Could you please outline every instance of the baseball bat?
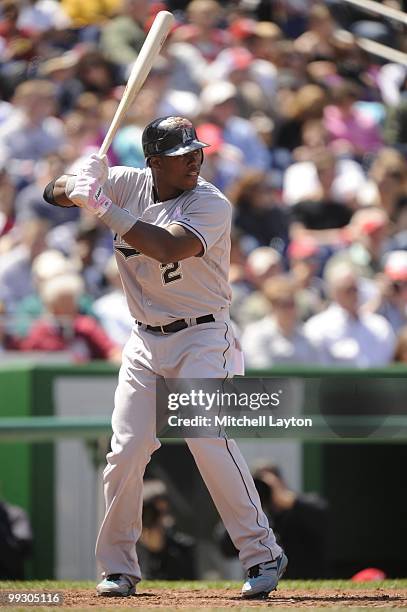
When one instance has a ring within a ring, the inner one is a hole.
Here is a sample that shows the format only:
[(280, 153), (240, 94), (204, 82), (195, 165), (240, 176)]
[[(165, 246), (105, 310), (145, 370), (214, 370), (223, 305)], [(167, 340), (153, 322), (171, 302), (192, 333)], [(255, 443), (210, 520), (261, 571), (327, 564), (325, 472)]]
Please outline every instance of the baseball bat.
[(106, 154), (121, 123), (129, 107), (132, 103), (143, 85), (165, 41), (174, 21), (173, 15), (167, 11), (160, 11), (157, 15), (146, 38), (132, 69), (121, 100), (102, 144), (99, 150), (99, 155), (102, 156)]

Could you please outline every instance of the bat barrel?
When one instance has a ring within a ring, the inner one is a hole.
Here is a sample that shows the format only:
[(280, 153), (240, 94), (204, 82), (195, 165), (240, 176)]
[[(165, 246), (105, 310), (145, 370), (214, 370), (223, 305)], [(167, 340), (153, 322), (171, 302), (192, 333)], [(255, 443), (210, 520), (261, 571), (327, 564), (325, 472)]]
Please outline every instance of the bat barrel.
[(167, 11), (160, 11), (157, 15), (155, 19), (131, 71), (124, 93), (102, 144), (99, 150), (99, 155), (102, 156), (106, 154), (121, 123), (129, 107), (133, 102), (135, 98), (145, 81), (162, 47), (174, 21), (173, 15)]

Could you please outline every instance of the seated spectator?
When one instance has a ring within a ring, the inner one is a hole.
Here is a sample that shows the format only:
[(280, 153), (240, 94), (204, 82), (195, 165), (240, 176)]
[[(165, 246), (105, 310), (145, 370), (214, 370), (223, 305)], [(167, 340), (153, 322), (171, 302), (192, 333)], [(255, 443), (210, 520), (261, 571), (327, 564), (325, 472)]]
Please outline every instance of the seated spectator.
[(196, 570), (195, 543), (192, 537), (179, 531), (171, 511), (168, 495), (164, 483), (158, 480), (148, 480), (144, 482), (143, 500), (142, 533), (137, 545), (137, 553), (143, 568), (143, 575), (150, 580), (195, 580), (197, 576)]
[(372, 119), (356, 107), (355, 104), (361, 96), (360, 91), (357, 85), (351, 81), (346, 81), (339, 85), (333, 88), (334, 104), (328, 105), (325, 109), (325, 125), (333, 148), (337, 151), (347, 152), (354, 155), (358, 158), (362, 158), (366, 153), (375, 153), (383, 144), (383, 140), (380, 134), (378, 127)]
[(283, 194), (283, 199), (286, 204), (293, 205), (305, 200), (320, 200), (325, 199), (349, 206), (353, 209), (357, 206), (360, 190), (366, 187), (367, 182), (363, 170), (357, 162), (347, 159), (339, 159), (324, 148), (320, 147), (309, 152), (309, 158), (305, 161), (295, 163), (288, 167), (284, 177)]
[(281, 148), (288, 149), (292, 151), (303, 144), (303, 134), (302, 130), (305, 123), (311, 120), (322, 120), (323, 116), (323, 111), (328, 101), (327, 95), (323, 88), (319, 86), (310, 84), (306, 84), (293, 94), (291, 99), (291, 103), (278, 110), (279, 118), (277, 125), (274, 146)]
[(295, 40), (295, 46), (298, 51), (306, 55), (310, 59), (328, 59), (335, 60), (335, 48), (334, 43), (335, 23), (328, 9), (325, 5), (316, 3), (312, 6), (309, 12), (308, 19), (308, 30)]
[(19, 228), (20, 232), (20, 239), (14, 248), (2, 255), (0, 262), (0, 298), (5, 304), (8, 311), (12, 311), (22, 299), (33, 292), (32, 263), (36, 256), (40, 254), (46, 247), (46, 235), (49, 228), (49, 223), (43, 219), (30, 219), (20, 224)]
[(47, 220), (52, 227), (61, 224), (78, 220), (80, 215), (80, 210), (76, 207), (67, 208), (51, 206), (44, 201), (43, 196), (44, 188), (54, 177), (64, 174), (65, 170), (65, 160), (59, 153), (52, 153), (34, 165), (34, 181), (19, 192), (15, 204), (15, 209), (17, 224), (30, 219), (42, 218)]
[(335, 158), (327, 153), (324, 157), (320, 154), (315, 159), (315, 165), (320, 185), (320, 187), (312, 199), (303, 199), (291, 207), (291, 214), (290, 235), (292, 239), (302, 236), (312, 237), (324, 245), (343, 243), (343, 235), (340, 230), (348, 224), (352, 216), (352, 208), (332, 198), (332, 189), (335, 176)]
[(367, 278), (373, 278), (376, 273), (382, 270), (382, 260), (385, 252), (388, 247), (388, 236), (390, 228), (390, 221), (387, 214), (383, 209), (374, 207), (370, 207), (356, 211), (353, 216), (350, 223), (346, 229), (345, 238), (350, 244), (347, 248), (341, 249), (334, 255), (330, 258), (330, 263), (336, 262), (345, 261), (353, 265), (360, 275)]
[(84, 362), (94, 359), (102, 359), (119, 363), (121, 359), (121, 349), (109, 339), (96, 320), (91, 317), (78, 314), (78, 301), (84, 290), (82, 279), (76, 274), (65, 274), (51, 279), (43, 285), (41, 296), (46, 309), (45, 315), (34, 324), (27, 337), (21, 342), (21, 349), (27, 351), (44, 351), (49, 352), (68, 351), (74, 361), (79, 362)]
[(407, 229), (407, 223), (399, 226), (399, 219), (403, 198), (405, 201), (407, 190), (407, 162), (401, 153), (394, 149), (388, 148), (383, 148), (377, 155), (374, 160), (369, 171), (369, 180), (365, 187), (361, 189), (358, 198), (360, 205), (365, 206), (378, 206), (384, 210), (395, 225), (393, 232), (401, 231)]
[(250, 288), (250, 293), (243, 292), (238, 303), (234, 303), (231, 310), (232, 316), (242, 331), (249, 323), (262, 319), (268, 313), (270, 308), (268, 299), (265, 296), (263, 290), (264, 283), (269, 279), (283, 272), (283, 260), (281, 254), (276, 250), (271, 247), (258, 247), (251, 252), (247, 258), (245, 274), (245, 278)]
[(204, 179), (212, 183), (222, 191), (226, 190), (233, 185), (244, 172), (245, 170), (243, 155), (240, 150), (232, 145), (225, 143), (223, 137), (221, 128), (214, 124), (206, 123), (197, 127), (198, 138), (203, 142), (211, 144), (205, 151), (204, 159), (200, 174)]
[(230, 41), (229, 33), (225, 30), (217, 27), (221, 17), (222, 10), (220, 4), (215, 0), (192, 0), (188, 5), (186, 9), (186, 13), (189, 23), (179, 26), (174, 33), (174, 41), (190, 43), (193, 47), (197, 48), (206, 61), (210, 62), (215, 59), (218, 55), (227, 45)]
[(407, 251), (391, 251), (385, 259), (384, 274), (377, 276), (376, 281), (379, 287), (379, 291), (378, 295), (365, 305), (366, 311), (376, 313), (385, 317), (392, 327), (394, 331), (397, 335), (401, 328), (407, 325)]
[(234, 183), (229, 191), (229, 199), (235, 207), (234, 225), (248, 238), (252, 239), (253, 245), (259, 246), (269, 246), (273, 244), (279, 244), (280, 250), (283, 252), (288, 242), (288, 217), (283, 207), (279, 205), (279, 193), (272, 174), (253, 171), (247, 171), (242, 173), (241, 177)]
[[(39, 80), (28, 80), (17, 86), (13, 99), (15, 109), (0, 127), (0, 145), (4, 146), (10, 160), (19, 160), (20, 164), (14, 164), (13, 171), (20, 177), (30, 180), (34, 167), (34, 162), (49, 154), (58, 150), (64, 142), (63, 126), (61, 121), (54, 116), (56, 109), (56, 90), (49, 81)], [(31, 165), (26, 163), (31, 161)]]
[[(25, 337), (29, 331), (34, 321), (39, 318), (44, 314), (44, 305), (41, 298), (43, 286), (51, 279), (61, 275), (76, 273), (75, 263), (63, 255), (60, 251), (50, 249), (44, 251), (34, 259), (32, 266), (32, 281), (34, 292), (23, 299), (16, 305), (13, 311), (13, 332), (17, 339)], [(79, 299), (79, 313), (93, 316), (92, 304), (93, 300), (88, 294), (82, 294)]]
[(108, 284), (108, 292), (93, 303), (93, 311), (99, 320), (106, 333), (112, 341), (122, 346), (128, 341), (134, 322), (134, 320), (130, 314), (125, 296), (124, 295), (116, 260), (114, 254), (108, 261), (104, 271), (104, 275)]
[(148, 15), (148, 2), (145, 0), (123, 0), (121, 10), (119, 14), (105, 24), (102, 28), (100, 43), (101, 50), (107, 59), (124, 68), (135, 61), (142, 46), (145, 38), (144, 26)]
[(236, 98), (237, 91), (235, 86), (231, 83), (227, 81), (211, 82), (202, 90), (200, 100), (202, 108), (202, 112), (206, 119), (222, 128), (224, 141), (236, 147), (242, 151), (246, 167), (264, 171), (268, 169), (270, 165), (270, 153), (258, 136), (254, 126), (249, 120), (241, 118), (237, 115)]
[(325, 280), (329, 296), (332, 302), (325, 311), (312, 317), (305, 323), (304, 330), (306, 336), (318, 352), (322, 363), (326, 365), (337, 365), (364, 368), (385, 366), (390, 362), (393, 354), (395, 339), (391, 326), (384, 317), (376, 314), (366, 313), (361, 310), (359, 302), (359, 279), (353, 267), (346, 263), (341, 263), (325, 268)]
[(323, 280), (318, 276), (322, 266), (322, 250), (315, 239), (307, 237), (291, 241), (287, 252), (289, 260), (290, 274), (296, 286), (296, 297), (300, 318), (304, 321), (321, 311), (324, 306), (325, 293)]
[(7, 62), (10, 63), (20, 61), (31, 61), (35, 55), (36, 49), (36, 41), (31, 35), (29, 29), (23, 26), (19, 22), (20, 9), (19, 3), (13, 0), (4, 0), (1, 5), (0, 28), (0, 39), (2, 51), (2, 65), (3, 71), (7, 66)]
[(320, 361), (318, 354), (310, 342), (305, 336), (298, 318), (297, 306), (295, 297), (296, 289), (294, 282), (287, 276), (278, 276), (267, 281), (264, 285), (263, 291), (270, 304), (270, 311), (266, 317), (247, 326), (242, 338), (242, 346), (247, 367), (252, 368), (268, 368), (275, 365), (296, 364), (316, 364)]

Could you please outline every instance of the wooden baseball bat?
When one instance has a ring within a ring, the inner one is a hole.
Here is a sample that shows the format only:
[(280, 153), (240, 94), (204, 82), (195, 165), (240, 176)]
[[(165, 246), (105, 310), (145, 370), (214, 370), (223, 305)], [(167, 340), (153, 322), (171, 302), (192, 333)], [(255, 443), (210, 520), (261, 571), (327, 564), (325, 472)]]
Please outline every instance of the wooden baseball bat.
[(165, 41), (174, 21), (173, 15), (167, 11), (160, 11), (157, 15), (154, 21), (132, 69), (121, 100), (102, 144), (99, 150), (99, 155), (102, 156), (106, 154), (121, 123), (129, 107), (132, 103), (143, 85)]

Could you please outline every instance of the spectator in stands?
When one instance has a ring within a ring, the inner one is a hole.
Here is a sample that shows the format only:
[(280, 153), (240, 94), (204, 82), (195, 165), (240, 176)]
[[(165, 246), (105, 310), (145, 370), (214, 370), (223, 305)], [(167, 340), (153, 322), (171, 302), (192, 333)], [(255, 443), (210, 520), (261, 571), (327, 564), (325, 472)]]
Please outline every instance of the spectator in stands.
[(301, 53), (306, 55), (309, 60), (335, 60), (335, 48), (334, 43), (335, 23), (327, 7), (323, 4), (316, 3), (311, 7), (308, 17), (308, 30), (295, 40), (295, 47)]
[(34, 166), (34, 162), (51, 153), (57, 151), (63, 145), (64, 139), (62, 122), (54, 116), (56, 108), (56, 90), (50, 82), (38, 79), (26, 81), (17, 86), (13, 99), (15, 109), (0, 127), (0, 145), (5, 147), (9, 160), (19, 160), (20, 164), (13, 170), (16, 174), (24, 178), (31, 178)]
[(347, 152), (353, 155), (357, 158), (361, 158), (367, 153), (376, 153), (384, 143), (376, 124), (369, 116), (358, 109), (355, 104), (361, 96), (360, 88), (353, 81), (345, 81), (332, 89), (333, 96), (333, 105), (328, 105), (325, 109), (325, 126), (327, 131), (333, 148), (337, 151)]
[(270, 165), (270, 155), (267, 149), (257, 135), (254, 126), (247, 120), (237, 116), (236, 101), (236, 88), (232, 83), (225, 81), (211, 83), (204, 88), (201, 94), (202, 113), (207, 119), (222, 128), (224, 141), (235, 146), (242, 151), (246, 167), (253, 168), (263, 171), (267, 170)]
[(322, 122), (324, 108), (328, 102), (328, 97), (326, 92), (321, 86), (310, 84), (306, 84), (293, 94), (290, 104), (285, 107), (277, 109), (280, 116), (275, 138), (275, 146), (293, 151), (303, 144), (302, 132), (304, 124), (311, 120)]
[(54, 352), (67, 351), (73, 360), (77, 362), (84, 362), (94, 359), (103, 359), (119, 363), (121, 359), (121, 349), (109, 339), (95, 319), (78, 313), (78, 301), (84, 290), (83, 282), (79, 275), (73, 274), (65, 274), (52, 278), (43, 285), (41, 297), (46, 308), (46, 314), (33, 325), (26, 339), (21, 342), (21, 349), (27, 351), (39, 351)]
[(123, 0), (120, 14), (119, 14), (103, 26), (101, 34), (100, 46), (103, 53), (107, 59), (124, 68), (135, 61), (144, 41), (145, 37), (144, 27), (148, 14), (148, 4), (147, 0)]
[(390, 362), (392, 357), (395, 343), (395, 337), (390, 325), (386, 319), (380, 315), (362, 312), (359, 303), (359, 279), (353, 267), (347, 263), (343, 262), (327, 267), (325, 271), (325, 280), (328, 294), (332, 302), (325, 311), (312, 317), (305, 323), (304, 330), (306, 336), (318, 352), (322, 362), (326, 365), (338, 365), (364, 368), (384, 366)]
[(226, 30), (217, 27), (222, 15), (222, 10), (220, 4), (215, 0), (193, 0), (187, 5), (186, 13), (189, 23), (180, 26), (175, 32), (174, 37), (174, 41), (186, 42), (198, 49), (204, 59), (209, 62), (215, 59), (218, 55), (226, 46), (230, 42), (230, 38)]
[(201, 176), (206, 180), (212, 183), (222, 191), (226, 191), (230, 187), (234, 186), (236, 181), (245, 173), (245, 169), (243, 157), (241, 150), (225, 142), (222, 133), (222, 129), (218, 126), (212, 123), (205, 123), (197, 127), (198, 138), (203, 142), (208, 142), (211, 146), (206, 150), (203, 164), (201, 168)]
[(265, 369), (275, 365), (288, 364), (305, 364), (310, 365), (319, 363), (319, 357), (316, 350), (305, 336), (299, 321), (296, 300), (296, 286), (292, 279), (286, 276), (276, 276), (265, 283), (263, 289), (264, 294), (269, 302), (269, 313), (266, 317), (247, 326), (242, 338), (242, 346), (247, 367), (252, 368), (261, 368)]
[(366, 311), (376, 313), (385, 317), (392, 327), (396, 335), (407, 323), (407, 251), (391, 251), (385, 259), (384, 274), (377, 275), (376, 281), (379, 288), (378, 295), (366, 304)]
[(294, 239), (300, 236), (311, 236), (321, 244), (328, 244), (343, 243), (343, 237), (341, 229), (348, 224), (352, 216), (352, 209), (343, 203), (339, 202), (332, 197), (333, 186), (335, 178), (336, 164), (335, 157), (327, 153), (324, 156), (321, 152), (314, 160), (319, 186), (314, 196), (299, 201), (291, 207), (290, 237)]
[(318, 276), (321, 270), (323, 257), (323, 253), (317, 241), (310, 237), (304, 237), (296, 240), (292, 240), (290, 244), (287, 252), (289, 260), (290, 274), (296, 286), (296, 298), (300, 319), (304, 321), (321, 311), (324, 306), (325, 293), (323, 280)]
[(109, 338), (114, 342), (123, 347), (129, 338), (134, 321), (129, 312), (126, 300), (123, 291), (115, 256), (112, 256), (108, 261), (104, 271), (104, 275), (107, 282), (108, 291), (93, 303), (93, 311), (97, 317)]
[(17, 222), (19, 223), (29, 219), (43, 218), (49, 221), (51, 227), (65, 223), (76, 221), (79, 219), (80, 212), (77, 207), (66, 208), (58, 207), (52, 207), (45, 203), (43, 196), (43, 192), (45, 187), (55, 176), (59, 176), (64, 173), (66, 162), (62, 155), (55, 153), (48, 155), (42, 160), (36, 163), (34, 169), (34, 181), (20, 191), (16, 199), (15, 206), (15, 210)]
[(0, 263), (0, 300), (4, 301), (8, 311), (14, 310), (19, 301), (33, 292), (32, 263), (36, 256), (40, 254), (46, 247), (46, 235), (49, 228), (49, 222), (43, 219), (30, 219), (20, 224), (19, 228), (21, 235), (20, 239), (17, 244), (2, 256)]
[(395, 224), (392, 232), (397, 232), (407, 230), (407, 221), (405, 215), (403, 217), (407, 195), (407, 164), (406, 160), (401, 153), (394, 149), (388, 148), (384, 148), (376, 155), (369, 172), (369, 181), (365, 187), (360, 193), (358, 198), (361, 205), (368, 206), (376, 206), (381, 207)]
[(306, 160), (291, 164), (285, 172), (283, 190), (283, 199), (286, 204), (293, 205), (306, 200), (323, 200), (332, 201), (348, 206), (353, 209), (357, 207), (360, 190), (366, 187), (366, 178), (360, 165), (353, 160), (337, 158), (333, 153), (328, 151), (323, 146), (307, 151)]
[(251, 251), (247, 258), (246, 262), (245, 277), (251, 290), (249, 293), (243, 293), (240, 298), (238, 308), (232, 307), (231, 313), (233, 318), (242, 330), (250, 323), (261, 319), (269, 313), (269, 301), (264, 294), (263, 287), (267, 280), (283, 272), (283, 259), (280, 253), (275, 249), (271, 247), (258, 247)]
[(230, 200), (235, 207), (234, 225), (246, 236), (252, 239), (253, 245), (260, 246), (269, 246), (272, 242), (279, 245), (282, 252), (288, 243), (288, 217), (284, 208), (280, 206), (278, 185), (272, 173), (253, 171), (247, 171), (242, 173), (240, 177), (233, 185), (228, 193)]

